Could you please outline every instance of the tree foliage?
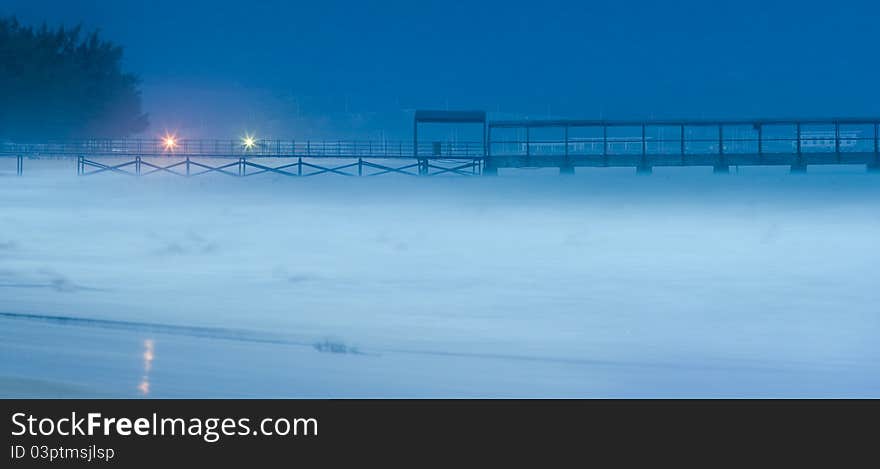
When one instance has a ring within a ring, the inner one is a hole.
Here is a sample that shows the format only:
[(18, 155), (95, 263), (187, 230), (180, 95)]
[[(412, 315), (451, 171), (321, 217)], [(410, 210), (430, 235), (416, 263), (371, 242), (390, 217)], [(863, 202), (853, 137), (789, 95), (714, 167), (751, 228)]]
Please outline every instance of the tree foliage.
[(0, 138), (19, 141), (52, 138), (117, 138), (143, 131), (148, 125), (147, 116), (142, 110), (138, 76), (122, 71), (123, 48), (99, 37), (98, 30), (84, 35), (81, 27), (49, 29), (44, 23), (40, 28), (24, 27), (14, 18), (0, 18)]

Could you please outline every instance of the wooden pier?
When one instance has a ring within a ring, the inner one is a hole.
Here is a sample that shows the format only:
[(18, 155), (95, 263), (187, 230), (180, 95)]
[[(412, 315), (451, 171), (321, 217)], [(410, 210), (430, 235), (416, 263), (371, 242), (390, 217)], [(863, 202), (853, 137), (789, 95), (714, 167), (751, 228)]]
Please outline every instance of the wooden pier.
[(792, 172), (805, 172), (810, 165), (864, 165), (870, 170), (880, 170), (880, 119), (852, 118), (829, 118), (822, 119), (682, 120), (656, 121), (592, 121), (570, 120), (503, 121), (488, 123), (488, 147), (485, 172), (494, 174), (498, 168), (558, 167), (563, 174), (573, 172), (575, 167), (631, 167), (642, 173), (650, 173), (655, 166), (711, 166), (716, 173), (727, 173), (731, 166), (789, 166)]
[[(572, 174), (577, 167), (630, 167), (641, 173), (651, 173), (654, 167), (710, 166), (716, 173), (728, 173), (731, 166), (788, 166), (792, 172), (805, 172), (810, 165), (862, 165), (871, 171), (880, 171), (880, 118), (613, 121), (607, 120), (547, 120), (487, 121), (483, 111), (416, 111), (412, 142), (334, 140), (306, 141), (273, 139), (225, 140), (129, 139), (115, 140), (97, 139), (32, 142), (0, 142), (0, 157), (16, 158), (16, 174), (22, 175), (28, 159), (45, 158), (75, 158), (77, 174), (85, 176), (106, 173), (140, 176), (159, 174), (193, 177), (208, 174), (246, 177), (267, 174), (295, 177), (326, 175), (353, 176), (405, 175), (410, 176), (456, 176), (495, 175), (502, 168), (559, 168), (560, 174)], [(430, 124), (480, 126), (481, 141), (419, 141), (419, 127)]]

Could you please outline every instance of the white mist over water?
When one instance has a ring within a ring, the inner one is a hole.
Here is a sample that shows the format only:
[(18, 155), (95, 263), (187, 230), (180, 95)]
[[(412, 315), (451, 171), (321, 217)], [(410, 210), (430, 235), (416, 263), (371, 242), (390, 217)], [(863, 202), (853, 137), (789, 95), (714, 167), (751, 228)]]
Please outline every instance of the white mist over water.
[(874, 396), (880, 395), (880, 312), (878, 287), (880, 178), (852, 168), (824, 168), (796, 177), (777, 169), (749, 169), (722, 177), (706, 169), (664, 169), (646, 177), (619, 170), (580, 171), (573, 177), (520, 174), (489, 178), (339, 178), (133, 178), (109, 174), (78, 178), (45, 163), (22, 177), (0, 177), (0, 336), (0, 395), (349, 397)]

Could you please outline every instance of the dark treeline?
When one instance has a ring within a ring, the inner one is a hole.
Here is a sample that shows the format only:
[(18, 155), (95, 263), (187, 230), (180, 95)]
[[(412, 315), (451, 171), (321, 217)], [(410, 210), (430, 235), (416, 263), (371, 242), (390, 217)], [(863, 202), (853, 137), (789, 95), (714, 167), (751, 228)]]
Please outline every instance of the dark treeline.
[(122, 48), (100, 38), (97, 31), (83, 35), (81, 27), (49, 29), (45, 24), (39, 28), (22, 26), (15, 18), (0, 18), (0, 139), (18, 141), (52, 138), (84, 138), (89, 137), (118, 138), (142, 131), (148, 126), (147, 115), (142, 112), (139, 77), (121, 70)]

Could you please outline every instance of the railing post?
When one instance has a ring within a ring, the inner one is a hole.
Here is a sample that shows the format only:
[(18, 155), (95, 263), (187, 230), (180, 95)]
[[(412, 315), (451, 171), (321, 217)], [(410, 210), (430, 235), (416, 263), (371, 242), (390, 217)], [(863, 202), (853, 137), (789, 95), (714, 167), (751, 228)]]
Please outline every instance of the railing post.
[(685, 126), (682, 124), (680, 127), (680, 150), (681, 162), (683, 166), (685, 163), (686, 148), (685, 143)]
[(603, 160), (604, 166), (608, 166), (609, 163), (608, 158), (608, 129), (607, 124), (603, 124)]
[(873, 130), (874, 130), (874, 134), (873, 138), (874, 142), (874, 155), (873, 162), (868, 164), (867, 167), (868, 171), (875, 172), (880, 171), (880, 123), (874, 123)]
[[(647, 157), (646, 138), (646, 125), (643, 123), (641, 126), (641, 157), (639, 162), (635, 169), (638, 174), (652, 174), (652, 167), (648, 163)], [(627, 149), (626, 143), (624, 149)]]
[(489, 131), (486, 121), (484, 119), (483, 123), (483, 127), (481, 135), (482, 139), (483, 146), (482, 151), (482, 157), (485, 158), (488, 154), (488, 150), (489, 140), (487, 131)]
[(141, 174), (141, 156), (137, 154), (135, 161), (135, 170), (137, 175), (140, 176)]
[(302, 176), (302, 157), (298, 157), (298, 164), (297, 162), (298, 171), (297, 175), (300, 176)]
[(756, 123), (758, 135), (758, 143), (757, 141), (759, 159), (763, 159), (763, 125), (759, 123), (757, 125)]
[(797, 151), (796, 162), (791, 168), (791, 173), (801, 173), (806, 172), (806, 165), (803, 160), (802, 151), (802, 144), (801, 140), (802, 132), (801, 125), (798, 121), (796, 124), (796, 137), (797, 141), (796, 150)]
[(186, 158), (186, 166), (185, 164), (186, 176), (189, 177), (190, 175), (190, 158), (188, 155)]
[(17, 157), (17, 162), (16, 175), (21, 176), (23, 172), (23, 156), (19, 154)]
[(646, 137), (646, 125), (643, 123), (641, 126), (641, 150), (642, 164), (647, 166), (647, 149), (646, 142), (647, 144)]
[(720, 174), (729, 173), (729, 167), (726, 162), (724, 154), (723, 139), (723, 124), (719, 124), (718, 129), (718, 136), (719, 154), (718, 161), (713, 169), (714, 172)]
[(492, 151), (492, 126), (490, 125), (486, 130), (486, 142), (484, 158), (480, 169), (481, 175), (488, 176), (494, 176), (498, 174), (497, 169), (493, 164), (491, 153)]
[(487, 158), (491, 156), (492, 130), (492, 126), (487, 126), (485, 133), (485, 141), (484, 152), (483, 156)]
[(874, 149), (875, 157), (880, 157), (880, 123), (874, 123)]
[(565, 127), (564, 135), (565, 147), (564, 151), (565, 155), (566, 163), (568, 163), (569, 155), (569, 126)]
[(564, 161), (562, 166), (560, 169), (560, 174), (574, 174), (574, 167), (571, 163), (569, 156), (569, 127), (567, 124), (564, 128)]
[(679, 125), (679, 133), (678, 142), (679, 146), (678, 150), (681, 155), (681, 164), (684, 165), (685, 161), (684, 157), (685, 153), (684, 138), (684, 124)]
[(840, 135), (840, 123), (835, 121), (835, 152), (838, 164), (841, 159), (841, 154), (840, 150), (841, 146)]
[(530, 158), (530, 127), (527, 126), (525, 130), (526, 130), (526, 154), (527, 158)]
[(361, 157), (359, 157), (358, 160), (358, 176), (362, 176), (363, 174), (362, 170), (363, 166), (363, 162)]
[(880, 123), (876, 122), (874, 124), (874, 162), (868, 164), (868, 171), (875, 172), (880, 172)]

